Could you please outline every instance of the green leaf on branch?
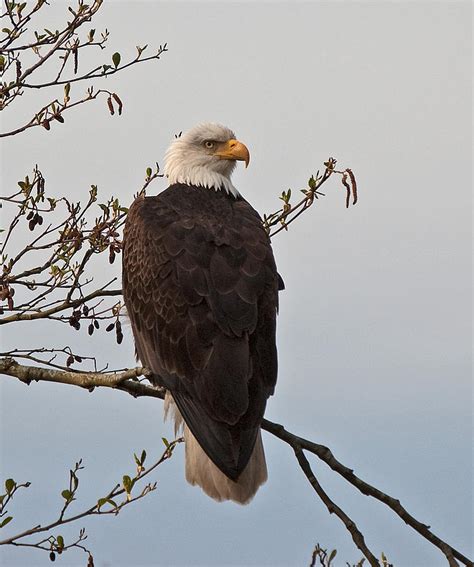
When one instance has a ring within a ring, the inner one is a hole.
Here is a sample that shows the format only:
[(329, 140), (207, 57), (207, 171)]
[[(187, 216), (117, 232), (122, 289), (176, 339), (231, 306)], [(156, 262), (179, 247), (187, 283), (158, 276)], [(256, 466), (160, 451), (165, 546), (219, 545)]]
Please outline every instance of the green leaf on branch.
[(66, 489), (61, 492), (62, 497), (67, 501), (71, 501), (73, 497), (73, 493), (70, 490)]
[(145, 470), (144, 463), (146, 459), (146, 452), (144, 449), (141, 453), (140, 459), (134, 452), (134, 459), (137, 466), (138, 475), (139, 474)]
[(99, 509), (104, 505), (107, 503), (107, 498), (102, 498), (98, 500), (97, 505)]
[(131, 493), (134, 483), (130, 477), (131, 476), (125, 475), (123, 477), (123, 486), (128, 495)]
[(12, 516), (9, 516), (4, 519), (4, 520), (0, 522), (0, 528), (2, 528), (6, 526), (13, 518)]
[(121, 56), (120, 53), (116, 52), (112, 55), (112, 60), (115, 67), (116, 69), (119, 65), (121, 60)]
[(56, 540), (58, 548), (62, 550), (64, 547), (64, 541), (63, 536), (59, 535), (56, 538)]
[(23, 11), (27, 4), (25, 3), (27, 2), (22, 2), (24, 3), (17, 4), (16, 9), (18, 16), (21, 16), (21, 12)]
[(118, 507), (115, 501), (110, 498), (106, 498), (106, 497), (98, 500), (97, 505), (99, 510), (102, 506), (103, 506), (108, 503), (109, 504), (114, 508), (118, 508)]
[(12, 479), (10, 478), (5, 481), (5, 487), (7, 494), (11, 494), (16, 486), (16, 482)]

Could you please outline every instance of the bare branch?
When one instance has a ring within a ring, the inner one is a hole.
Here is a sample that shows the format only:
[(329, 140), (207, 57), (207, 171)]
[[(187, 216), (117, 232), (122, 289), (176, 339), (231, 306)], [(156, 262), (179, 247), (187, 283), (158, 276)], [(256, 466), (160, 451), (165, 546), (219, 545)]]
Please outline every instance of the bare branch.
[(90, 293), (83, 297), (73, 300), (65, 301), (56, 306), (46, 310), (41, 310), (31, 313), (25, 312), (11, 315), (0, 319), (0, 325), (1, 325), (13, 322), (24, 321), (30, 321), (38, 319), (44, 319), (49, 318), (53, 315), (68, 309), (76, 307), (92, 299), (100, 297), (121, 296), (122, 292), (121, 290), (108, 290), (101, 288)]
[(87, 90), (87, 95), (73, 103), (62, 103), (57, 99), (55, 99), (44, 106), (31, 118), (29, 122), (11, 131), (0, 133), (0, 138), (3, 138), (13, 136), (23, 132), (31, 128), (41, 126), (50, 131), (52, 121), (64, 122), (62, 115), (73, 108), (85, 103), (96, 99), (101, 95), (111, 96), (113, 93), (105, 89), (101, 89), (94, 93), (92, 87)]
[(17, 378), (21, 381), (28, 385), (33, 381), (43, 381), (73, 385), (81, 387), (90, 390), (96, 387), (101, 387), (116, 388), (120, 386), (123, 388), (125, 382), (142, 376), (146, 376), (150, 373), (146, 369), (139, 367), (134, 368), (118, 373), (104, 373), (82, 372), (68, 371), (43, 368), (32, 366), (21, 365), (12, 358), (8, 357), (0, 358), (0, 373)]
[(407, 524), (444, 553), (451, 566), (456, 564), (451, 562), (457, 559), (469, 567), (474, 567), (473, 562), (430, 531), (430, 527), (420, 522), (407, 512), (398, 500), (388, 495), (357, 477), (352, 470), (338, 461), (329, 448), (297, 436), (287, 431), (283, 426), (264, 419), (262, 423), (262, 428), (289, 444), (295, 450), (307, 450), (321, 459), (333, 470), (339, 474), (347, 481), (354, 486), (363, 494), (367, 496), (372, 496), (389, 507)]
[(315, 491), (326, 506), (330, 514), (334, 513), (340, 518), (351, 535), (355, 544), (367, 559), (372, 567), (380, 567), (380, 563), (368, 548), (362, 534), (353, 520), (338, 506), (333, 502), (324, 490), (316, 478), (306, 457), (301, 448), (294, 447), (295, 455), (302, 470)]

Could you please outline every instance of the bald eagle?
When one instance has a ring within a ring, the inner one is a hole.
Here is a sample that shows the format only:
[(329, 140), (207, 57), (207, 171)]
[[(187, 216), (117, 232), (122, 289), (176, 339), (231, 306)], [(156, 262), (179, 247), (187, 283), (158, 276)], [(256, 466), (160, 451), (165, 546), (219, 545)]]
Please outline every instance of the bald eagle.
[(212, 123), (199, 125), (175, 140), (165, 155), (165, 172), (170, 186), (157, 196), (137, 198), (129, 209), (124, 235), (123, 266), (123, 293), (134, 336), (137, 357), (152, 373), (151, 382), (166, 388), (165, 411), (173, 410), (176, 428), (184, 426), (186, 479), (216, 500), (231, 500), (243, 504), (249, 502), (268, 477), (260, 429), (268, 397), (273, 394), (277, 377), (277, 354), (275, 339), (278, 291), (284, 287), (277, 272), (271, 245), (258, 214), (231, 183), (231, 175), (238, 160), (249, 164), (249, 151), (227, 127)]

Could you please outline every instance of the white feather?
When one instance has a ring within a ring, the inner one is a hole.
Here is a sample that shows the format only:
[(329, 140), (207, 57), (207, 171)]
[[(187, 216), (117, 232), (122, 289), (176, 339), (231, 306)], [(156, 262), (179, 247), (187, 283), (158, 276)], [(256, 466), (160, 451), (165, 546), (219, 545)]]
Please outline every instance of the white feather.
[(240, 195), (232, 183), (230, 178), (236, 164), (233, 160), (220, 159), (205, 151), (203, 147), (203, 142), (209, 140), (220, 142), (225, 142), (235, 138), (235, 134), (228, 128), (219, 124), (211, 123), (204, 123), (195, 127), (172, 142), (165, 156), (164, 172), (168, 179), (170, 184), (179, 183), (206, 187), (217, 191), (222, 189), (236, 197)]

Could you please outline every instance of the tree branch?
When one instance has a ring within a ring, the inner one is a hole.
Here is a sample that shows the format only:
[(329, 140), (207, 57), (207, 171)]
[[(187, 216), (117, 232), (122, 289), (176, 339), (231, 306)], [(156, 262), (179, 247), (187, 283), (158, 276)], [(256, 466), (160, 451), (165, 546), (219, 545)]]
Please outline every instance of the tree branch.
[(316, 478), (306, 457), (300, 447), (294, 447), (294, 452), (300, 466), (308, 480), (322, 501), (326, 506), (330, 514), (335, 513), (341, 520), (351, 535), (355, 544), (368, 560), (372, 567), (380, 567), (380, 563), (368, 548), (362, 534), (353, 520), (338, 506), (333, 502), (324, 490)]
[(29, 321), (39, 319), (46, 319), (54, 315), (67, 309), (73, 308), (93, 299), (101, 297), (114, 296), (122, 296), (122, 290), (108, 290), (101, 288), (82, 297), (72, 300), (60, 302), (59, 304), (46, 310), (40, 310), (33, 312), (23, 312), (4, 317), (5, 318), (0, 319), (0, 325), (21, 321)]
[[(85, 39), (80, 34), (85, 25), (93, 19), (103, 4), (103, 0), (93, 0), (87, 5), (84, 0), (77, 0), (77, 5), (75, 9), (68, 7), (69, 14), (61, 29), (53, 32), (45, 28), (40, 32), (33, 30), (35, 38), (30, 41), (16, 42), (25, 33), (33, 15), (47, 4), (46, 0), (37, 0), (36, 4), (28, 14), (25, 8), (28, 3), (4, 0), (6, 11), (2, 16), (9, 16), (11, 28), (3, 27), (0, 42), (0, 70), (2, 79), (0, 83), (0, 110), (4, 110), (28, 90), (39, 90), (64, 85), (65, 94), (63, 105), (56, 99), (37, 112), (29, 122), (8, 132), (0, 133), (0, 137), (14, 136), (32, 127), (42, 126), (49, 130), (52, 119), (63, 122), (62, 112), (96, 98), (88, 88), (88, 96), (71, 104), (69, 94), (72, 83), (108, 77), (138, 64), (160, 59), (161, 55), (167, 51), (167, 44), (160, 45), (153, 55), (142, 56), (148, 46), (137, 46), (137, 55), (128, 61), (121, 62), (120, 53), (115, 52), (110, 63), (100, 64), (85, 72), (78, 73), (79, 55), (85, 48), (96, 47), (104, 49), (109, 37), (108, 31), (102, 32), (100, 40), (94, 40), (95, 29), (89, 30)], [(57, 66), (50, 79), (31, 81), (41, 67), (48, 68), (52, 64)], [(109, 93), (108, 103), (111, 114), (114, 114), (112, 102), (112, 97), (117, 103), (121, 115), (122, 103), (116, 94)], [(28, 57), (29, 50), (35, 57), (33, 64)], [(68, 62), (72, 62), (72, 70), (66, 73)]]
[[(90, 390), (98, 387), (119, 388), (128, 391), (126, 383), (141, 376), (145, 376), (150, 373), (147, 369), (140, 367), (129, 369), (125, 371), (116, 373), (82, 372), (59, 370), (34, 366), (21, 365), (11, 357), (0, 358), (0, 373), (6, 375), (17, 378), (22, 382), (28, 385), (33, 381), (42, 381), (66, 384), (76, 386)], [(147, 386), (147, 390), (141, 390), (149, 395), (149, 390), (153, 390), (153, 386)], [(136, 395), (136, 390), (132, 388), (130, 393)]]
[[(80, 529), (79, 538), (71, 544), (65, 545), (63, 537), (59, 535), (55, 536), (51, 535), (36, 542), (20, 542), (25, 538), (50, 532), (54, 529), (90, 516), (99, 515), (118, 515), (124, 507), (141, 499), (156, 489), (156, 482), (147, 484), (138, 494), (132, 494), (133, 488), (165, 461), (171, 457), (177, 444), (181, 443), (184, 439), (180, 437), (171, 442), (163, 439), (166, 448), (158, 460), (146, 469), (144, 465), (147, 455), (143, 449), (140, 457), (134, 454), (135, 463), (137, 468), (135, 476), (123, 475), (121, 484), (117, 484), (104, 496), (82, 511), (73, 515), (66, 515), (70, 506), (75, 500), (79, 485), (78, 471), (84, 468), (80, 459), (70, 471), (69, 478), (69, 488), (61, 492), (64, 503), (56, 519), (45, 525), (40, 524), (0, 541), (0, 545), (11, 545), (23, 547), (30, 547), (50, 551), (50, 560), (55, 561), (55, 552), (60, 554), (68, 549), (76, 547), (81, 549), (90, 555), (88, 565), (94, 566), (91, 551), (79, 544), (87, 538), (84, 528)], [(5, 484), (7, 493), (0, 496), (0, 512), (6, 513), (5, 507), (19, 488), (27, 488), (30, 483), (18, 484), (12, 479), (8, 479)], [(9, 522), (13, 517), (8, 517), (5, 523)], [(124, 498), (120, 503), (117, 499), (118, 497)], [(0, 528), (4, 526), (0, 522)]]
[(358, 489), (362, 494), (373, 497), (388, 506), (407, 524), (444, 553), (450, 565), (456, 565), (455, 558), (467, 566), (474, 567), (474, 563), (468, 558), (435, 535), (430, 530), (430, 526), (423, 524), (407, 512), (398, 500), (388, 495), (356, 476), (353, 470), (339, 462), (328, 447), (313, 442), (297, 436), (287, 431), (283, 426), (264, 419), (262, 423), (262, 428), (289, 444), (295, 451), (303, 449), (313, 453), (347, 481)]

